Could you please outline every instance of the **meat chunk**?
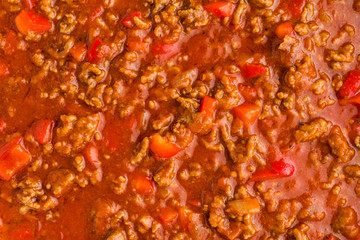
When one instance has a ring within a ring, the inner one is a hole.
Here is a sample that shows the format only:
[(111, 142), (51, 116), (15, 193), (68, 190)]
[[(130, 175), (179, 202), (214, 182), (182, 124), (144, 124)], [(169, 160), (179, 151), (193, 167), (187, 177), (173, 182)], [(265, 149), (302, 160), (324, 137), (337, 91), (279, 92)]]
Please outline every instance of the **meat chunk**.
[(352, 178), (360, 178), (360, 166), (358, 165), (348, 165), (346, 166), (345, 166), (343, 170), (344, 170), (345, 175)]
[(120, 209), (119, 204), (118, 206), (115, 202), (105, 199), (98, 198), (95, 202), (90, 213), (90, 217), (92, 224), (92, 229), (91, 229), (96, 235), (101, 236), (105, 235), (107, 233), (111, 226), (111, 217), (115, 215)]
[(81, 151), (92, 139), (95, 132), (97, 130), (100, 119), (100, 114), (93, 114), (86, 116), (82, 117), (78, 117), (74, 115), (62, 115), (60, 118), (61, 122), (61, 126), (56, 129), (56, 139), (54, 147), (57, 152), (63, 155), (69, 155), (72, 153)]
[(165, 163), (164, 165), (154, 177), (154, 179), (158, 184), (160, 186), (167, 186), (171, 185), (172, 182), (176, 175), (176, 173), (175, 162), (171, 161)]
[(62, 195), (68, 191), (71, 187), (74, 182), (75, 178), (75, 175), (71, 170), (67, 169), (58, 169), (49, 173), (47, 180), (46, 188), (51, 190), (52, 194), (56, 196), (58, 196)]
[(340, 162), (347, 162), (351, 160), (354, 156), (355, 154), (355, 150), (349, 146), (349, 145), (339, 126), (334, 126), (331, 130), (329, 135), (328, 142), (331, 148), (331, 152), (337, 157), (337, 161)]
[(335, 232), (340, 233), (347, 238), (351, 239), (357, 236), (359, 232), (359, 226), (357, 222), (357, 214), (355, 210), (353, 208), (349, 207), (343, 207), (345, 208), (340, 207), (337, 211), (333, 217), (331, 226)]
[(188, 70), (189, 71), (182, 72), (177, 75), (172, 79), (170, 81), (172, 87), (180, 89), (191, 86), (196, 79), (198, 75), (198, 69), (196, 68), (195, 68)]
[(294, 135), (296, 142), (304, 142), (313, 140), (320, 137), (321, 135), (325, 134), (328, 130), (328, 125), (329, 123), (325, 120), (321, 118), (317, 118), (319, 119), (315, 119), (309, 123), (304, 124), (300, 124), (298, 128), (294, 133)]
[(118, 229), (114, 231), (110, 233), (110, 235), (105, 239), (108, 240), (127, 240), (127, 236), (124, 230), (120, 229)]

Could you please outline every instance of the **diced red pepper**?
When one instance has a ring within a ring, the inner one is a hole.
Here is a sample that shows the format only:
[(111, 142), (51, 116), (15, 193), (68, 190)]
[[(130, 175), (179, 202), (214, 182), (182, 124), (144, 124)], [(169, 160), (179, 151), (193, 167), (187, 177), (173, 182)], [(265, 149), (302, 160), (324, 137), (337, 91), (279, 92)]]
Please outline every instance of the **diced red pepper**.
[(42, 144), (50, 143), (52, 136), (53, 125), (54, 125), (53, 121), (45, 119), (42, 119), (35, 122), (34, 122), (31, 128), (32, 135), (33, 135), (36, 141)]
[(163, 58), (166, 59), (171, 57), (180, 52), (180, 46), (179, 42), (175, 42), (177, 43), (169, 44), (164, 43), (153, 45), (152, 48), (151, 48), (154, 55), (159, 55)]
[(303, 8), (305, 4), (305, 0), (289, 0), (288, 3), (288, 9), (293, 17), (296, 18), (300, 18), (302, 13)]
[(179, 219), (180, 227), (184, 230), (188, 230), (189, 220), (189, 214), (193, 213), (192, 212), (192, 210), (187, 207), (183, 206), (185, 207), (180, 207), (179, 212)]
[(98, 38), (96, 38), (89, 50), (88, 53), (88, 60), (93, 63), (99, 62), (103, 60), (103, 59), (107, 54), (110, 50), (111, 49)]
[(29, 163), (31, 159), (31, 156), (23, 146), (22, 147), (23, 142), (23, 138), (21, 137), (16, 137), (11, 140), (0, 147), (0, 176), (2, 179), (7, 181), (11, 179), (11, 177), (23, 167)]
[(75, 59), (76, 62), (82, 62), (85, 58), (87, 50), (86, 45), (83, 43), (77, 43), (71, 48), (70, 52), (71, 56)]
[(141, 12), (137, 11), (131, 13), (121, 21), (121, 22), (124, 26), (128, 28), (132, 28), (134, 26), (134, 22), (133, 21), (134, 17), (142, 18), (141, 17)]
[(165, 207), (165, 208), (160, 209), (159, 216), (160, 221), (165, 225), (166, 225), (170, 224), (174, 222), (178, 215), (178, 212), (174, 209), (169, 207)]
[(293, 27), (291, 23), (289, 22), (284, 22), (282, 23), (281, 23), (276, 27), (275, 32), (276, 36), (280, 39), (284, 39), (286, 35), (291, 36), (293, 33)]
[(2, 133), (6, 127), (6, 122), (4, 120), (0, 120), (0, 133)]
[(83, 153), (84, 155), (85, 160), (89, 163), (90, 163), (91, 166), (96, 169), (100, 169), (101, 167), (101, 163), (99, 159), (98, 148), (94, 145), (96, 144), (91, 143), (89, 144), (88, 144), (86, 148), (85, 148)]
[(188, 200), (189, 205), (194, 206), (192, 207), (200, 208), (201, 206), (202, 205), (200, 200), (198, 199), (190, 199), (192, 200)]
[(104, 13), (104, 8), (102, 6), (98, 6), (91, 14), (88, 19), (85, 23), (85, 25), (88, 25), (92, 23), (93, 22)]
[(128, 50), (146, 54), (149, 53), (150, 49), (150, 43), (148, 42), (141, 41), (140, 39), (128, 38), (126, 42), (126, 43)]
[(265, 66), (261, 65), (247, 63), (241, 67), (241, 70), (245, 78), (247, 79), (251, 78), (256, 77), (267, 72), (267, 68)]
[(204, 112), (207, 115), (211, 117), (212, 117), (216, 109), (217, 105), (217, 100), (213, 98), (206, 96), (202, 99), (202, 102), (200, 108), (200, 112)]
[(148, 194), (152, 193), (155, 190), (153, 182), (148, 178), (142, 175), (137, 175), (131, 180), (132, 185), (137, 192), (141, 194)]
[(36, 34), (42, 34), (48, 31), (52, 28), (52, 23), (41, 15), (33, 11), (29, 11), (23, 10), (16, 16), (15, 21), (15, 23), (17, 27), (17, 28), (22, 34), (26, 35), (30, 32), (32, 32)]
[(167, 141), (164, 137), (157, 133), (150, 137), (150, 141), (149, 146), (151, 151), (155, 154), (163, 158), (169, 158), (177, 154), (181, 149), (175, 143)]
[(33, 227), (29, 226), (27, 225), (29, 224), (20, 224), (14, 230), (10, 231), (9, 236), (10, 239), (8, 240), (33, 240), (34, 238), (34, 231)]
[(37, 5), (37, 0), (25, 0), (25, 5), (26, 3), (27, 8), (31, 9), (30, 10), (36, 7)]
[(221, 18), (230, 17), (231, 17), (235, 8), (235, 6), (232, 2), (226, 1), (221, 1), (217, 2), (213, 2), (203, 6), (205, 10), (214, 14)]
[(283, 177), (291, 176), (294, 174), (295, 170), (295, 166), (292, 162), (286, 161), (274, 161), (270, 164), (272, 169), (259, 171), (254, 174), (251, 179), (253, 181), (261, 181), (266, 180), (275, 179)]
[(245, 100), (251, 102), (255, 101), (257, 97), (257, 93), (256, 89), (250, 86), (242, 84), (239, 84), (238, 87), (238, 89), (240, 93)]
[(359, 104), (360, 106), (360, 94), (357, 94), (356, 96), (346, 99), (341, 99), (339, 100), (339, 104), (345, 106), (343, 105), (354, 104)]
[(352, 70), (348, 75), (343, 84), (341, 88), (338, 93), (338, 97), (341, 99), (345, 99), (353, 97), (357, 94), (360, 89), (360, 70)]
[(4, 50), (5, 55), (12, 55), (16, 50), (16, 46), (18, 41), (17, 39), (17, 35), (15, 31), (14, 30), (10, 30), (8, 33), (5, 41)]
[(0, 59), (0, 77), (2, 77), (6, 76), (10, 74), (9, 66), (4, 60)]
[(94, 42), (90, 48), (88, 52), (88, 58), (89, 62), (93, 63), (97, 63), (102, 61), (107, 54), (109, 53), (110, 49), (107, 45), (106, 45), (98, 38), (96, 38)]
[(270, 163), (273, 170), (283, 176), (292, 176), (295, 171), (295, 167), (293, 163), (289, 161), (274, 161)]
[(252, 125), (257, 119), (260, 113), (260, 107), (254, 104), (248, 103), (244, 103), (232, 109), (232, 112), (234, 116), (242, 121), (247, 126)]

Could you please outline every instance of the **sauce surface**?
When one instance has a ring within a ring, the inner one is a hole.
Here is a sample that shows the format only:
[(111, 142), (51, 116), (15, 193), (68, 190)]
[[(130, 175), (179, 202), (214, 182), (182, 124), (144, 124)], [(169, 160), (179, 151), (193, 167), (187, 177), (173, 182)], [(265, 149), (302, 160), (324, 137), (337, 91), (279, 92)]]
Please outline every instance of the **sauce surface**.
[(179, 240), (232, 239), (325, 239), (360, 239), (359, 213), (360, 209), (360, 118), (358, 113), (360, 101), (359, 34), (360, 0), (235, 0), (231, 1), (183, 0), (56, 0), (2, 0), (0, 7), (0, 239), (11, 240), (103, 239), (107, 240), (164, 239)]

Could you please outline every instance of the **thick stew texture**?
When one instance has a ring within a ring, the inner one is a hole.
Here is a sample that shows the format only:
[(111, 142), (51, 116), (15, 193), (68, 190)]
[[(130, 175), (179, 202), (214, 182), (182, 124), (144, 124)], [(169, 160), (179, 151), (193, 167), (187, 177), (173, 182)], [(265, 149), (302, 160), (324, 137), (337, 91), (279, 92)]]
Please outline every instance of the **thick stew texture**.
[(0, 240), (13, 240), (226, 240), (332, 240), (360, 240), (360, 66), (360, 0), (0, 0)]

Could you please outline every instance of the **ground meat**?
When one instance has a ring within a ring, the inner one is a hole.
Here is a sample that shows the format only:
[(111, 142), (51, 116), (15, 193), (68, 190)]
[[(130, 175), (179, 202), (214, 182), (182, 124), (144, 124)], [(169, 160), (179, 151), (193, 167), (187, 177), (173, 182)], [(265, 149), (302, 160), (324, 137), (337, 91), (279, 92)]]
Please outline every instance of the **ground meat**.
[[(75, 43), (75, 39), (66, 35), (62, 38), (54, 40), (54, 43), (51, 44), (55, 46), (53, 46), (47, 49), (47, 52), (54, 58), (58, 60), (61, 59), (65, 58), (69, 53), (71, 49), (74, 45)], [(60, 42), (58, 44), (54, 44), (58, 41)]]
[(267, 224), (265, 225), (268, 230), (275, 234), (280, 234), (286, 232), (286, 230), (290, 228), (295, 221), (296, 220), (296, 216), (299, 210), (299, 202), (295, 200), (285, 200), (285, 199), (280, 201), (277, 207), (276, 211), (274, 211), (274, 212), (263, 217)]
[(316, 77), (317, 76), (316, 69), (312, 61), (310, 56), (305, 56), (301, 61), (297, 60), (295, 66), (290, 68), (288, 72), (286, 73), (284, 81), (288, 87), (296, 89), (299, 89), (303, 87), (306, 80), (307, 79), (312, 79)]
[(127, 240), (127, 237), (125, 231), (121, 229), (117, 229), (113, 231), (112, 231), (108, 237), (107, 236), (106, 240)]
[(75, 175), (71, 170), (67, 169), (58, 169), (49, 173), (49, 174), (47, 178), (46, 188), (50, 190), (51, 191), (53, 195), (58, 196), (62, 195), (71, 189), (71, 187), (73, 184), (75, 180)]
[(299, 225), (291, 229), (287, 232), (287, 239), (289, 240), (293, 239), (298, 240), (309, 240), (310, 238), (308, 236), (306, 232), (309, 231), (310, 227), (308, 225), (304, 224), (299, 224)]
[(201, 5), (197, 5), (192, 8), (190, 8), (183, 10), (179, 10), (178, 13), (182, 21), (182, 23), (185, 27), (186, 31), (189, 31), (194, 28), (206, 26), (209, 22), (209, 18), (208, 14)]
[(137, 152), (133, 156), (131, 160), (132, 165), (133, 164), (137, 164), (139, 163), (148, 156), (149, 146), (149, 138), (145, 137), (142, 141), (138, 148), (139, 148)]
[(303, 124), (305, 123), (300, 124), (297, 130), (295, 130), (294, 135), (296, 142), (304, 142), (313, 140), (320, 137), (328, 131), (328, 128), (329, 122), (321, 118), (317, 118), (319, 119), (315, 119), (308, 123)]
[(331, 148), (332, 153), (337, 157), (337, 161), (340, 162), (347, 162), (351, 160), (354, 156), (355, 154), (355, 150), (349, 146), (349, 145), (339, 126), (334, 126), (331, 130), (329, 135), (328, 142)]
[(257, 162), (262, 162), (262, 158), (260, 154), (264, 153), (265, 149), (263, 145), (259, 140), (256, 135), (252, 135), (247, 139), (240, 139), (236, 142), (235, 142), (228, 138), (228, 135), (225, 130), (222, 129), (222, 136), (226, 144), (226, 147), (229, 152), (230, 156), (234, 162), (237, 162), (244, 163), (252, 159), (253, 159)]
[(173, 132), (176, 138), (176, 142), (179, 147), (183, 149), (190, 145), (194, 138), (194, 133), (182, 123), (176, 123), (173, 127)]
[(233, 108), (238, 105), (241, 98), (237, 86), (233, 84), (230, 78), (226, 76), (223, 76), (221, 80), (222, 85), (219, 85), (219, 86), (215, 94), (215, 98), (217, 99), (218, 103), (218, 107), (227, 110), (229, 110)]
[(180, 89), (191, 86), (194, 82), (196, 79), (198, 75), (198, 70), (197, 68), (193, 68), (184, 72), (182, 72), (177, 75), (172, 79), (170, 79), (170, 83), (172, 87)]
[(97, 235), (104, 235), (107, 233), (111, 226), (110, 222), (112, 217), (120, 210), (120, 207), (115, 202), (108, 200), (99, 198), (95, 201), (91, 211), (90, 212), (90, 218), (92, 223), (92, 227), (91, 231), (92, 231)]
[(249, 2), (254, 5), (261, 8), (264, 7), (271, 7), (273, 5), (274, 1), (275, 0), (250, 0)]
[(172, 182), (176, 175), (177, 171), (176, 166), (174, 161), (170, 160), (166, 162), (165, 162), (159, 171), (155, 174), (154, 179), (156, 183), (160, 186), (167, 186), (171, 185)]
[(173, 114), (167, 114), (165, 115), (160, 115), (158, 119), (156, 119), (152, 122), (152, 126), (154, 130), (159, 130), (168, 127), (171, 122), (172, 122), (174, 118)]
[(42, 188), (42, 183), (38, 177), (28, 177), (23, 180), (17, 184), (17, 189), (18, 187), (19, 191), (16, 196), (18, 201), (24, 206), (19, 210), (24, 214), (31, 210), (37, 210), (41, 208), (41, 204), (39, 202), (40, 198), (44, 195), (44, 191)]
[(102, 82), (106, 74), (106, 73), (104, 70), (100, 69), (100, 67), (95, 64), (92, 64), (88, 62), (87, 62), (83, 64), (81, 73), (79, 75), (79, 80), (84, 83), (87, 84), (90, 89), (95, 87), (98, 83)]
[(360, 0), (354, 0), (353, 7), (355, 11), (360, 12)]
[(328, 63), (331, 68), (335, 70), (343, 70), (344, 67), (344, 63), (349, 63), (353, 61), (354, 60), (354, 56), (353, 55), (355, 50), (354, 46), (350, 43), (346, 43), (341, 46), (340, 46), (338, 50), (330, 49), (328, 49), (325, 53), (325, 59)]
[(343, 170), (344, 170), (345, 175), (351, 178), (360, 178), (360, 166), (358, 165), (348, 165), (346, 166), (345, 166)]
[(357, 214), (355, 210), (353, 208), (349, 207), (339, 207), (336, 213), (334, 214), (331, 225), (334, 231), (338, 233), (340, 233), (347, 238), (351, 239), (357, 236), (360, 230), (359, 226), (357, 222)]
[(61, 154), (66, 155), (77, 152), (83, 149), (92, 139), (96, 130), (97, 130), (100, 119), (100, 114), (93, 114), (82, 117), (78, 117), (74, 115), (63, 115), (60, 117), (61, 123), (60, 127), (56, 129), (55, 144), (54, 146), (55, 150)]

